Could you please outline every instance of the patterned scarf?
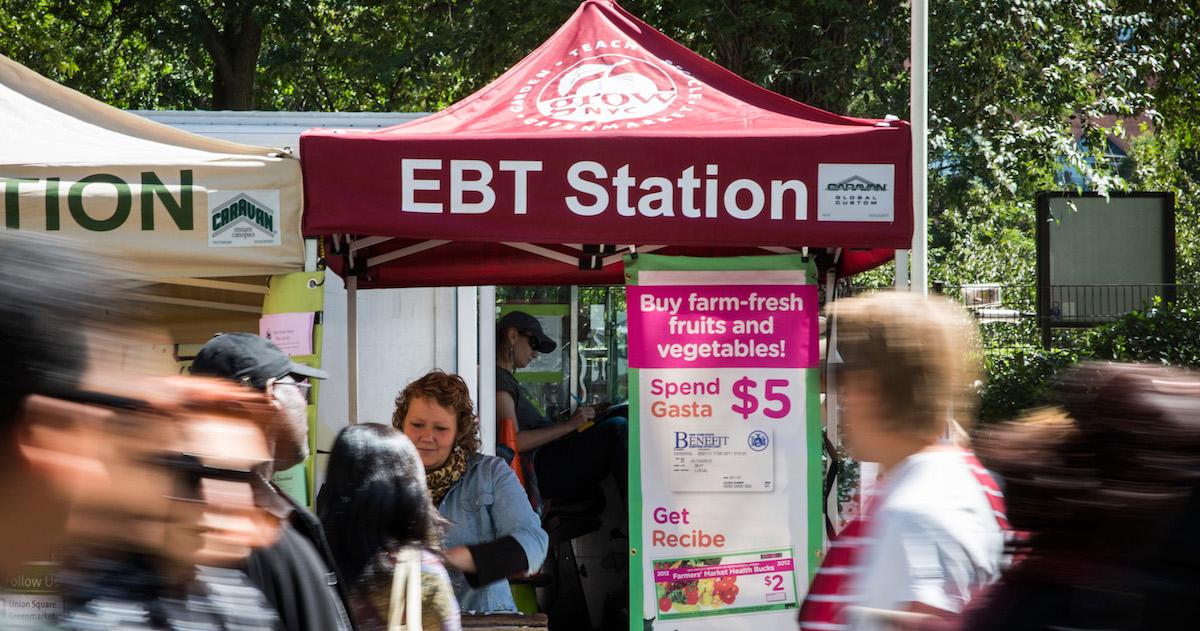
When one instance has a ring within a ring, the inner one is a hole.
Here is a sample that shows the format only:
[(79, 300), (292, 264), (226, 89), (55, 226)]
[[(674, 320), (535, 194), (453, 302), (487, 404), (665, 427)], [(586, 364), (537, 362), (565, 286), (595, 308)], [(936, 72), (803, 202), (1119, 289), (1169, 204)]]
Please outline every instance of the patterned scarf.
[(440, 467), (432, 471), (426, 471), (427, 484), (431, 494), (434, 506), (438, 508), (445, 496), (457, 481), (461, 479), (467, 470), (467, 457), (465, 451), (459, 447), (455, 447), (446, 462)]

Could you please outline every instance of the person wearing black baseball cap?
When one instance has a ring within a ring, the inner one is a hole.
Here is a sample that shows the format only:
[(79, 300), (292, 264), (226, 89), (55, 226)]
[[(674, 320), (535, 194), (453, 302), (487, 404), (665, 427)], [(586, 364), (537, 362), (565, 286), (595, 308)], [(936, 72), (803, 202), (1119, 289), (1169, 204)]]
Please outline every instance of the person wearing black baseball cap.
[(237, 332), (219, 334), (203, 346), (194, 359), (191, 373), (212, 375), (245, 382), (260, 390), (265, 389), (269, 380), (289, 376), (305, 378), (328, 379), (328, 373), (320, 369), (294, 362), (268, 339), (250, 333)]
[[(348, 630), (354, 628), (349, 612), (349, 596), (342, 581), (318, 519), (271, 481), (268, 485), (275, 495), (268, 509), (285, 522), (277, 544), (253, 551), (243, 568), (279, 613), (285, 631), (307, 631), (313, 629)], [(269, 340), (250, 333), (226, 333), (218, 335), (205, 344), (193, 359), (192, 375), (209, 375), (229, 379), (264, 393), (281, 412), (282, 421), (265, 429), (274, 460), (274, 471), (282, 471), (302, 463), (308, 456), (308, 384), (305, 379), (326, 379), (326, 371), (294, 362)], [(281, 503), (286, 507), (282, 512), (277, 508)]]
[(515, 370), (525, 367), (540, 353), (551, 353), (558, 347), (556, 341), (547, 336), (537, 318), (523, 311), (511, 311), (497, 322), (496, 391), (497, 420), (514, 419), (518, 427), (517, 448), (527, 469), (527, 481), (534, 478), (538, 495), (547, 499), (575, 499), (581, 497), (611, 474), (623, 495), (627, 490), (627, 426), (624, 418), (612, 417), (591, 426), (597, 412), (592, 406), (579, 406), (565, 422), (556, 423), (539, 411), (513, 374)]
[(268, 339), (250, 333), (236, 332), (219, 334), (204, 345), (193, 360), (191, 371), (193, 375), (219, 377), (232, 380), (265, 393), (285, 414), (287, 421), (273, 431), (268, 431), (268, 439), (275, 456), (274, 471), (283, 471), (304, 461), (309, 456), (307, 408), (310, 385), (305, 379), (326, 379), (329, 375), (323, 370), (294, 362)]

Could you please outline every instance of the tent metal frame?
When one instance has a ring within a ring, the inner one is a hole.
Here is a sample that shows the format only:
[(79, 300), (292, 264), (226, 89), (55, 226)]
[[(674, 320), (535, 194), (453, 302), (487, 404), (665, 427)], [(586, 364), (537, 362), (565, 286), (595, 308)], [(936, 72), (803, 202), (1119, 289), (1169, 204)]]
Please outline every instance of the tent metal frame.
[[(494, 312), (496, 289), (493, 285), (479, 286), (474, 315), (478, 322), (477, 354), (461, 347), (458, 351), (458, 364), (460, 372), (477, 357), (477, 411), (483, 447), (489, 453), (494, 449), (495, 431), (495, 373), (484, 368), (494, 365), (496, 333), (492, 317), (486, 317)], [(371, 247), (392, 241), (395, 237), (373, 236), (357, 238), (347, 235), (334, 235), (334, 251), (346, 253), (347, 263), (345, 273), (347, 296), (347, 360), (348, 416), (350, 424), (358, 424), (358, 342), (357, 301), (358, 285), (356, 255)], [(570, 243), (561, 245), (591, 257), (602, 269), (622, 262), (624, 256), (630, 252), (647, 253), (665, 249), (667, 245), (617, 245), (615, 254), (588, 254), (583, 244)], [(450, 240), (425, 240), (396, 250), (366, 258), (364, 271), (448, 244)], [(581, 262), (581, 258), (540, 245), (520, 242), (501, 242), (507, 247), (537, 255), (576, 268)], [(808, 248), (797, 249), (779, 246), (759, 246), (762, 250), (775, 254), (808, 253)], [(467, 326), (461, 306), (468, 301), (464, 291), (457, 294), (459, 306), (459, 328)]]

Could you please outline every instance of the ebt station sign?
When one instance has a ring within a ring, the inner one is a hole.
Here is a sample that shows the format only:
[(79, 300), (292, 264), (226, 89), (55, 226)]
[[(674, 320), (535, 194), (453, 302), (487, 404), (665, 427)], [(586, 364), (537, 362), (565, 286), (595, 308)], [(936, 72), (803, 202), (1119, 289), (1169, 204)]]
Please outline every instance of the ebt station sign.
[(693, 78), (684, 70), (668, 61), (653, 60), (643, 56), (637, 43), (621, 39), (601, 39), (576, 46), (551, 66), (540, 70), (520, 87), (511, 99), (508, 110), (526, 125), (536, 128), (587, 131), (631, 129), (668, 123), (686, 116), (702, 98), (703, 84)]
[[(546, 162), (538, 160), (453, 160), (405, 158), (401, 160), (401, 211), (408, 213), (444, 213), (474, 215), (489, 213), (499, 205), (517, 215), (529, 213), (532, 190), (543, 203), (548, 202), (541, 193), (548, 190), (561, 190), (566, 193), (552, 202), (578, 216), (587, 217), (610, 214), (626, 217), (653, 217), (716, 218), (722, 214), (741, 220), (750, 220), (765, 216), (773, 220), (806, 220), (808, 216), (808, 188), (802, 179), (721, 179), (719, 164), (690, 165), (674, 173), (634, 171), (628, 163), (614, 168), (596, 161), (583, 160), (567, 164), (564, 173), (546, 173)], [(511, 200), (497, 200), (501, 188), (511, 192)]]
[[(431, 214), (482, 215), (493, 212), (526, 215), (532, 211), (554, 214), (561, 207), (578, 217), (606, 216), (652, 218), (763, 220), (778, 222), (809, 221), (810, 191), (813, 185), (831, 186), (822, 179), (831, 171), (841, 180), (859, 171), (872, 175), (870, 199), (838, 199), (837, 215), (823, 212), (820, 221), (849, 220), (845, 212), (870, 203), (872, 211), (885, 204), (889, 219), (894, 195), (894, 168), (890, 165), (851, 164), (819, 165), (820, 176), (815, 173), (789, 174), (787, 166), (775, 169), (784, 174), (775, 178), (771, 172), (753, 177), (726, 176), (722, 163), (710, 162), (665, 166), (660, 162), (605, 163), (597, 160), (557, 161), (505, 159), (461, 159), (401, 158), (400, 163), (401, 213)], [(826, 191), (812, 197), (822, 207)]]

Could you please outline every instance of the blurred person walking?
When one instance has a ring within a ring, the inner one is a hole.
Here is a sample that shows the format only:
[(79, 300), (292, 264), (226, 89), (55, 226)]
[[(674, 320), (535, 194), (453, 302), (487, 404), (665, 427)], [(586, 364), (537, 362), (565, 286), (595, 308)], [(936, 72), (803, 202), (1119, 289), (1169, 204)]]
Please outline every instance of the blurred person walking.
[(71, 398), (103, 411), (100, 458), (106, 485), (78, 501), (72, 509), (70, 545), (63, 551), (63, 567), (57, 578), (64, 605), (58, 628), (85, 631), (94, 629), (220, 631), (228, 629), (274, 630), (279, 620), (262, 595), (236, 567), (254, 548), (274, 542), (279, 524), (254, 504), (256, 470), (270, 460), (261, 426), (278, 413), (260, 397), (225, 383), (173, 378), (138, 382), (149, 397), (136, 399), (84, 391), (73, 392)]
[(978, 372), (974, 325), (966, 313), (946, 300), (890, 292), (839, 301), (833, 307), (839, 330), (839, 351), (843, 358), (836, 376), (844, 435), (852, 458), (878, 463), (882, 476), (874, 496), (867, 499), (863, 517), (848, 524), (829, 549), (800, 612), (800, 629), (816, 631), (887, 628), (867, 611), (919, 612), (945, 617), (959, 612), (978, 590), (999, 578), (1006, 526), (1002, 500), (994, 482), (970, 453), (948, 441), (954, 419), (966, 425), (975, 410), (974, 382)]
[[(96, 411), (60, 398), (79, 389), (91, 355), (103, 355), (105, 350), (89, 348), (88, 333), (94, 326), (122, 318), (121, 304), (106, 290), (111, 277), (105, 265), (69, 241), (24, 233), (0, 232), (0, 346), (6, 355), (0, 365), (0, 507), (0, 586), (9, 587), (26, 569), (47, 563), (53, 552), (68, 541), (67, 524), (72, 504), (91, 485), (104, 485), (96, 476), (101, 471)], [(23, 612), (10, 599), (8, 607), (0, 608), (0, 625), (8, 629)]]
[(273, 471), (283, 471), (303, 462), (308, 456), (307, 378), (323, 379), (329, 376), (323, 370), (295, 363), (269, 340), (248, 333), (226, 333), (213, 337), (196, 355), (191, 370), (193, 375), (210, 375), (231, 380), (262, 393), (282, 412), (281, 420), (265, 432), (274, 461), (260, 472), (267, 491), (262, 499), (278, 518), (286, 522), (275, 545), (253, 551), (245, 565), (245, 571), (279, 613), (284, 631), (343, 631), (354, 628), (350, 613), (350, 599), (328, 546), (319, 520), (269, 479)]
[(1132, 631), (1195, 628), (1200, 617), (1200, 383), (1198, 375), (1159, 365), (1086, 364), (1072, 370), (1054, 386), (1059, 407), (1040, 411), (986, 434), (977, 444), (984, 462), (1003, 476), (1012, 525), (1028, 535), (1023, 548), (1024, 558), (966, 612), (957, 628), (970, 631), (1068, 629), (1083, 631)]
[[(325, 482), (317, 499), (317, 509), (340, 571), (349, 583), (355, 616), (361, 630), (457, 631), (461, 629), (460, 611), (440, 553), (444, 522), (430, 500), (423, 466), (417, 450), (406, 436), (388, 425), (364, 424), (343, 428), (331, 449)], [(417, 602), (408, 600), (411, 593)]]

